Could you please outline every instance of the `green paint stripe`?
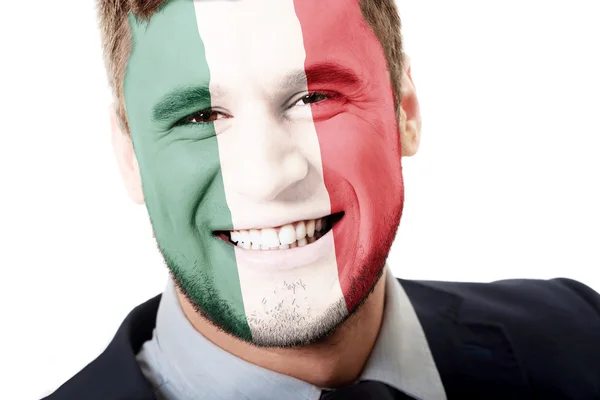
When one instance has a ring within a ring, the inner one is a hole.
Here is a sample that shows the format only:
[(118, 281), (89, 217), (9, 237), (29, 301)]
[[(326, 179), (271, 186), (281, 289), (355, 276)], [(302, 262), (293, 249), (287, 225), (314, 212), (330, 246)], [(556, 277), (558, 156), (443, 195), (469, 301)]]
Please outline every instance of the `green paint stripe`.
[[(127, 113), (141, 173), (146, 203), (159, 246), (177, 280), (201, 309), (226, 330), (243, 339), (251, 340), (250, 330), (246, 321), (238, 272), (233, 247), (211, 236), (211, 228), (232, 229), (231, 213), (227, 205), (221, 172), (218, 144), (212, 125), (179, 127), (172, 127), (176, 120), (210, 105), (210, 101), (198, 96), (186, 107), (175, 107), (175, 114), (160, 121), (153, 120), (153, 109), (167, 93), (177, 88), (191, 88), (199, 85), (207, 87), (210, 81), (210, 70), (205, 58), (204, 45), (198, 31), (193, 2), (188, 0), (172, 0), (146, 24), (130, 16), (130, 25), (134, 43), (127, 69), (124, 85)], [(182, 99), (172, 96), (171, 104)]]

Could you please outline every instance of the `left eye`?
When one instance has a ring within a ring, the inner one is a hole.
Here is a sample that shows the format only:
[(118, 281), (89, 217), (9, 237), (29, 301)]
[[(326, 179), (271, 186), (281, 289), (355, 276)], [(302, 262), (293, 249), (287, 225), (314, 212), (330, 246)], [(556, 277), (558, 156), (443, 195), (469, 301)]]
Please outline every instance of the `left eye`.
[(310, 93), (305, 95), (301, 98), (296, 101), (292, 106), (304, 105), (316, 103), (320, 102), (327, 99), (331, 97), (330, 95), (323, 93), (317, 92), (313, 92), (315, 93)]

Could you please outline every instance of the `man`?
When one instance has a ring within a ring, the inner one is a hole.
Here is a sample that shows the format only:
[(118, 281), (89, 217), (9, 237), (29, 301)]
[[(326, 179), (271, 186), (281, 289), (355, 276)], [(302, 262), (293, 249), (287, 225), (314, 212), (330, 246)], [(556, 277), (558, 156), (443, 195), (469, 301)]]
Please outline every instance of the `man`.
[(99, 9), (109, 75), (116, 99), (112, 140), (130, 197), (147, 206), (157, 243), (172, 276), (164, 293), (132, 310), (106, 351), (48, 398), (53, 399), (495, 399), (600, 399), (600, 296), (584, 285), (568, 279), (503, 281), (489, 284), (397, 281), (384, 265), (399, 224), (403, 202), (401, 157), (414, 155), (419, 145), (421, 119), (408, 61), (402, 53), (399, 18), (393, 0), (100, 0)]

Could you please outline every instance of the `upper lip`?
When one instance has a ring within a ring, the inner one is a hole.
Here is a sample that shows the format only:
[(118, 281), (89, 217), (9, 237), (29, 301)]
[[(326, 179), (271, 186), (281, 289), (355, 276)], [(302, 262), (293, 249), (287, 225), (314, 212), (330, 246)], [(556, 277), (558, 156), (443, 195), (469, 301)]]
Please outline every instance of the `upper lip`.
[[(288, 224), (293, 224), (300, 221), (314, 220), (331, 216), (333, 214), (328, 214), (326, 215), (312, 216), (301, 218), (297, 218), (292, 220), (286, 219), (282, 224), (281, 220), (275, 220), (268, 222), (263, 222), (260, 224), (251, 224), (241, 227), (236, 226), (235, 229), (216, 229), (212, 231), (217, 232), (228, 232), (233, 230), (237, 231), (244, 230), (271, 228), (276, 228), (281, 227)], [(273, 223), (270, 226), (269, 223)]]

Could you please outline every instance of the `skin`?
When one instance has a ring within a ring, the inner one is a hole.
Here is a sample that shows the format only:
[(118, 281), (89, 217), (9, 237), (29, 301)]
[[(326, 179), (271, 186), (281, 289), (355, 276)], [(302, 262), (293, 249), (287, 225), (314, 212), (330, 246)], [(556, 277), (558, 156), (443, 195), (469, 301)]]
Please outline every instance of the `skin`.
[[(384, 306), (384, 279), (377, 280), (383, 266), (378, 263), (367, 270), (369, 277), (357, 304), (349, 306), (351, 318), (335, 321), (326, 334), (320, 332), (312, 341), (317, 343), (289, 348), (276, 348), (253, 343), (244, 332), (235, 329), (235, 323), (230, 323), (216, 310), (208, 309), (185, 289), (193, 283), (193, 275), (180, 271), (175, 277), (183, 284), (179, 291), (179, 299), (185, 314), (195, 328), (215, 344), (245, 360), (275, 371), (283, 373), (323, 387), (337, 387), (351, 382), (358, 377), (374, 345), (379, 329)], [(160, 190), (162, 182), (167, 182), (187, 171), (184, 163), (179, 170), (163, 173), (162, 163), (173, 162), (173, 158), (162, 159), (156, 155), (169, 154), (179, 160), (190, 154), (196, 159), (211, 159), (203, 151), (202, 143), (190, 140), (189, 144), (171, 139), (157, 140), (165, 130), (148, 124), (148, 130), (155, 130), (160, 136), (153, 136), (143, 129), (144, 124), (134, 122), (145, 118), (131, 115), (135, 109), (143, 109), (131, 95), (128, 99), (126, 89), (126, 103), (133, 139), (119, 130), (113, 113), (112, 120), (113, 142), (119, 166), (129, 193), (133, 200), (148, 207), (159, 246), (172, 272), (174, 255), (169, 254), (168, 237), (181, 235), (193, 248), (195, 239), (198, 247), (207, 246), (208, 237), (190, 235), (183, 231), (168, 231), (159, 221), (161, 207), (181, 207), (185, 212), (192, 213), (193, 209), (186, 210), (186, 204), (195, 199), (171, 198), (163, 205), (155, 199), (155, 192)], [(316, 190), (309, 185), (302, 185), (304, 177), (270, 177), (262, 173), (265, 169), (273, 171), (266, 162), (271, 162), (278, 153), (263, 153), (260, 147), (253, 151), (251, 140), (239, 148), (236, 157), (243, 157), (244, 170), (255, 171), (238, 182), (245, 182), (259, 174), (257, 184), (237, 188), (238, 203), (245, 207), (231, 208), (233, 214), (238, 213), (237, 223), (243, 223), (245, 216), (236, 210), (248, 210), (248, 215), (268, 215), (264, 210), (277, 208), (277, 197), (292, 197), (301, 195), (306, 192), (295, 193), (289, 188), (298, 187), (305, 191)], [(375, 166), (384, 170), (399, 168), (400, 150), (393, 151), (399, 133), (402, 146), (402, 156), (415, 155), (419, 144), (421, 123), (417, 98), (410, 74), (410, 65), (407, 61), (403, 78), (402, 109), (398, 124), (388, 124), (384, 143), (373, 142), (377, 149), (391, 148), (392, 153), (383, 156), (384, 163)], [(377, 243), (389, 241), (397, 228), (397, 224), (385, 229), (385, 237), (359, 237), (354, 245), (366, 250), (342, 267), (350, 278), (358, 278), (375, 254), (390, 250), (377, 247)], [(349, 104), (361, 104), (361, 110), (380, 110), (371, 115), (346, 111), (342, 113), (348, 121), (347, 130), (351, 135), (353, 130), (364, 139), (371, 123), (363, 124), (355, 117), (380, 119), (384, 112), (387, 119), (393, 109), (390, 96), (382, 106), (368, 96), (360, 99), (349, 96)], [(378, 201), (373, 196), (373, 183), (368, 176), (347, 176), (343, 167), (337, 171), (336, 179), (352, 186), (359, 195), (358, 202), (363, 209)], [(245, 128), (254, 123), (243, 115), (256, 117), (256, 113), (248, 114), (243, 106), (225, 105), (231, 118), (221, 122), (229, 124), (229, 133), (216, 135), (221, 144), (234, 139), (235, 132), (254, 132)], [(211, 69), (211, 79), (219, 79), (220, 84), (229, 84), (229, 89), (235, 94), (236, 86), (229, 82), (256, 80), (261, 76), (243, 76), (239, 70)], [(197, 185), (203, 199), (210, 198), (211, 185), (197, 184), (198, 177), (189, 174), (189, 181), (183, 182), (183, 187)], [(332, 37), (339, 33), (339, 28), (332, 24), (318, 24), (318, 37)], [(356, 159), (361, 156), (360, 151), (369, 152), (368, 140), (356, 149), (339, 148), (333, 150), (350, 152), (346, 156)], [(221, 160), (223, 174), (226, 183), (236, 181), (227, 177), (245, 172), (232, 170), (225, 161)], [(314, 268), (306, 276), (318, 282), (323, 280), (324, 268)], [(317, 163), (299, 152), (298, 160), (310, 166)], [(261, 98), (251, 96), (242, 104), (261, 104)], [(366, 217), (356, 214), (350, 220), (357, 224), (364, 223)], [(201, 168), (218, 171), (219, 166), (208, 161)], [(298, 209), (316, 207), (323, 202), (302, 204)], [(227, 298), (227, 289), (214, 287), (223, 298)], [(317, 299), (315, 304), (325, 306), (334, 301)], [(217, 52), (213, 54), (211, 65), (219, 65)], [(304, 127), (305, 122), (298, 120), (295, 126)], [(251, 192), (252, 187), (260, 187), (263, 191)], [(287, 182), (281, 179), (292, 179), (283, 185), (271, 182)], [(285, 215), (295, 212), (281, 208)], [(331, 49), (324, 49), (323, 56), (331, 53)], [(264, 80), (263, 87), (269, 88), (270, 82)], [(366, 229), (373, 235), (377, 234), (375, 229)], [(274, 179), (265, 186), (264, 179)], [(284, 72), (275, 70), (271, 74), (280, 74)], [(289, 145), (302, 147), (302, 144), (293, 143)], [(270, 63), (284, 68), (283, 64)], [(157, 81), (161, 74), (152, 77)], [(261, 70), (261, 65), (257, 64), (257, 70)], [(204, 262), (210, 265), (210, 258)], [(262, 141), (271, 139), (262, 137)]]

